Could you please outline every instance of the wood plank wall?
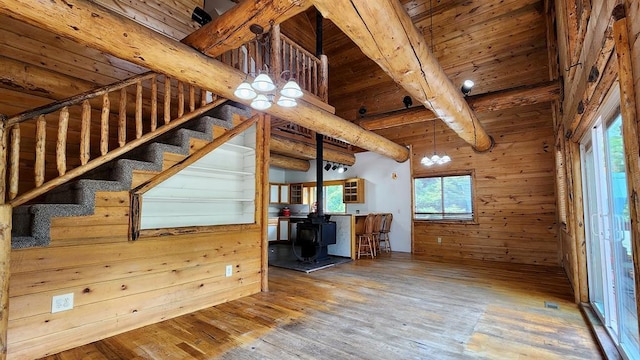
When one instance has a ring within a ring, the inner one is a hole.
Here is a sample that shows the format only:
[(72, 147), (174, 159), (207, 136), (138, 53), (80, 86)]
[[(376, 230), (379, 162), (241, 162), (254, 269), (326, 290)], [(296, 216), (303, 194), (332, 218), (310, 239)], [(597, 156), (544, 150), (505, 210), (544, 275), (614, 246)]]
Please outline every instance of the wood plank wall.
[[(433, 153), (432, 122), (379, 131), (383, 135), (393, 137), (402, 144), (412, 145), (412, 171), (414, 176), (428, 176), (468, 170), (475, 173), (475, 189), (477, 224), (433, 223), (414, 221), (413, 248), (416, 255), (441, 259), (473, 259), (532, 264), (559, 265), (559, 248), (556, 219), (554, 142), (551, 110), (548, 103), (478, 115), (487, 132), (495, 138), (496, 146), (491, 152), (480, 154), (476, 153), (440, 121), (436, 121), (436, 140), (438, 152), (444, 151), (453, 159), (449, 165), (428, 168), (420, 164), (422, 156)], [(437, 244), (437, 237), (442, 237), (442, 244)]]
[[(11, 262), (10, 305), (8, 339), (8, 353), (10, 359), (32, 359), (90, 342), (148, 324), (258, 292), (260, 288), (261, 235), (259, 225), (217, 233), (190, 234), (141, 239), (132, 243), (127, 240), (129, 199), (128, 192), (114, 193), (99, 193), (96, 198), (96, 215), (55, 220), (52, 229), (52, 242), (50, 247), (12, 251)], [(74, 293), (74, 310), (51, 314), (51, 296)], [(233, 265), (233, 277), (225, 277), (225, 265)]]

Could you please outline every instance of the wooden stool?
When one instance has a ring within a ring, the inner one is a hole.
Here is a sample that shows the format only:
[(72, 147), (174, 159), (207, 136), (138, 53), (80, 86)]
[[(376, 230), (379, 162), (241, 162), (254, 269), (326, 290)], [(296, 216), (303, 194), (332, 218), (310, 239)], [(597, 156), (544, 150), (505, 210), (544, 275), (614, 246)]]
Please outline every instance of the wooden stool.
[(384, 214), (375, 214), (374, 217), (373, 232), (373, 238), (374, 256), (378, 256), (377, 255), (380, 251), (380, 234), (382, 229), (382, 225), (384, 217), (385, 217)]
[[(389, 236), (391, 224), (394, 216), (390, 213), (384, 215), (382, 227), (378, 239), (378, 246), (382, 249), (380, 251), (391, 252), (390, 240)], [(384, 246), (381, 244), (384, 243)]]
[(357, 250), (357, 259), (360, 259), (361, 256), (371, 256), (371, 258), (375, 258), (375, 251), (373, 241), (373, 235), (374, 215), (370, 214), (366, 216), (364, 223), (363, 232), (364, 233), (356, 234), (358, 239)]

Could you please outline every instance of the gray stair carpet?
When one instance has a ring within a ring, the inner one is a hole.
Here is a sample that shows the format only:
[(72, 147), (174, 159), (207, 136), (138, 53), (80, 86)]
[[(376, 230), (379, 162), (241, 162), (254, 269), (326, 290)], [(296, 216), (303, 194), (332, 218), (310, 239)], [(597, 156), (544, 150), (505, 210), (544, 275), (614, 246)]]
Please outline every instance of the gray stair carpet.
[(233, 127), (232, 120), (235, 113), (248, 119), (252, 113), (242, 105), (227, 102), (161, 137), (110, 162), (87, 173), (80, 178), (58, 187), (45, 194), (38, 203), (19, 206), (13, 209), (12, 236), (12, 249), (48, 246), (50, 241), (51, 218), (90, 215), (94, 213), (95, 195), (97, 191), (127, 191), (131, 189), (133, 170), (161, 171), (164, 152), (189, 155), (190, 139), (195, 138), (209, 141), (213, 140), (213, 130), (214, 124), (228, 129)]

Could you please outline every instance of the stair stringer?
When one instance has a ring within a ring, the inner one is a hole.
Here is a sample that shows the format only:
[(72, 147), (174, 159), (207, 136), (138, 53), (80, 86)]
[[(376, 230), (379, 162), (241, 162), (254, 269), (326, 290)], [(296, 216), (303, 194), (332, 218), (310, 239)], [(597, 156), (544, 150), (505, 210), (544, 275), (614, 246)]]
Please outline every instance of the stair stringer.
[[(96, 192), (113, 191), (128, 191), (132, 189), (133, 174), (136, 170), (151, 171), (159, 173), (163, 171), (164, 153), (180, 154), (186, 157), (190, 156), (191, 139), (201, 139), (209, 142), (214, 140), (214, 127), (217, 126), (229, 129), (233, 127), (234, 114), (248, 119), (252, 113), (248, 110), (240, 108), (227, 103), (210, 111), (203, 116), (188, 123), (151, 143), (134, 150), (111, 162), (86, 174), (82, 178), (60, 186), (45, 194), (45, 203), (21, 205), (13, 209), (12, 249), (49, 246), (50, 242), (51, 219), (55, 217), (68, 217), (94, 215)], [(92, 177), (107, 177), (107, 179), (97, 179), (87, 178)]]

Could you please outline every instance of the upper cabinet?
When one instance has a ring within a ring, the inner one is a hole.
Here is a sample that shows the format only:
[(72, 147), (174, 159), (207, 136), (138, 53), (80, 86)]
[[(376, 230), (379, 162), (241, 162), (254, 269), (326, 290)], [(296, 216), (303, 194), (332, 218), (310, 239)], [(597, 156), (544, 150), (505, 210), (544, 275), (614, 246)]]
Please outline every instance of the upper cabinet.
[(364, 179), (360, 178), (353, 178), (351, 179), (346, 179), (344, 184), (343, 201), (345, 203), (365, 203), (364, 188)]
[(279, 204), (289, 204), (289, 184), (270, 183), (270, 203)]
[(303, 185), (299, 183), (295, 184), (289, 184), (290, 190), (290, 196), (289, 203), (292, 204), (303, 204)]

